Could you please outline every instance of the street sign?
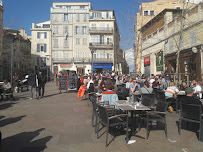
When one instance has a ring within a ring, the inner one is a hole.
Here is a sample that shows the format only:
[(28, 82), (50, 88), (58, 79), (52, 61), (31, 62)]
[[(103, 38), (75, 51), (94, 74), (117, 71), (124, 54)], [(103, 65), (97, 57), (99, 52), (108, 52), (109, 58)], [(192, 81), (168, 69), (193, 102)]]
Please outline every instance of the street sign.
[(197, 53), (198, 51), (196, 47), (193, 47), (192, 50), (193, 53)]

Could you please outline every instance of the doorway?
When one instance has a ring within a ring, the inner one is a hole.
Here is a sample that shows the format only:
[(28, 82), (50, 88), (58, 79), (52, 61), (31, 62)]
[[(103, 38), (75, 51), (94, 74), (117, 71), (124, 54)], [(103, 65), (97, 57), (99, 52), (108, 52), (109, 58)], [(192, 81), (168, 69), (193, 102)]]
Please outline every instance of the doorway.
[(103, 72), (103, 68), (95, 68), (95, 72), (98, 73), (99, 73)]

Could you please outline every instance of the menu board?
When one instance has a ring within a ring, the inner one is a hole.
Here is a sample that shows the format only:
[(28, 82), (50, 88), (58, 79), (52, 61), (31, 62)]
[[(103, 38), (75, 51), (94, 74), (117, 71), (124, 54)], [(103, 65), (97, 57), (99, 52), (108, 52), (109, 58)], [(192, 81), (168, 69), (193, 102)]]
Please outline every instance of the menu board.
[(76, 79), (76, 71), (69, 71), (68, 78), (68, 89), (71, 90), (77, 90)]
[(66, 90), (67, 92), (68, 84), (68, 76), (66, 75), (59, 75), (59, 90), (61, 91), (62, 90)]

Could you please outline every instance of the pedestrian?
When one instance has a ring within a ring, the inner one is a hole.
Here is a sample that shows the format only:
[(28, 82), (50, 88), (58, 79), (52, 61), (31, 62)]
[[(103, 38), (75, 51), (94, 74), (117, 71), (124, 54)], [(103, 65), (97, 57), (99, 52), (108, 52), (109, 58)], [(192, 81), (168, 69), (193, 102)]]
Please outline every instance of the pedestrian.
[(41, 73), (43, 72), (39, 72), (38, 79), (39, 88), (38, 86), (39, 92), (39, 98), (43, 98), (44, 96), (45, 85), (47, 80), (46, 77), (47, 76)]
[(37, 98), (37, 89), (38, 83), (37, 85), (38, 82), (37, 77), (33, 70), (32, 70), (28, 77), (28, 82), (30, 93), (30, 98), (28, 99), (33, 99), (33, 91), (34, 93), (34, 97)]

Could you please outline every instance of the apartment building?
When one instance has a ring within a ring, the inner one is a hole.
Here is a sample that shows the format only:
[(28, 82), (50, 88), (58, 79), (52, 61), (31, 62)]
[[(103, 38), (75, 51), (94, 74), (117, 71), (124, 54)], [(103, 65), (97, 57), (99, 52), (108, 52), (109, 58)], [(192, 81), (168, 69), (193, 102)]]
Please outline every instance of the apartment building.
[[(162, 71), (166, 72), (170, 76), (174, 77), (176, 72), (177, 64), (177, 51), (180, 51), (179, 64), (179, 80), (191, 80), (194, 78), (200, 79), (203, 72), (203, 67), (202, 63), (203, 55), (203, 41), (202, 36), (203, 32), (202, 28), (203, 16), (203, 4), (201, 3), (198, 5), (191, 3), (187, 3), (187, 7), (184, 11), (184, 17), (182, 17), (182, 9), (166, 9), (161, 12), (152, 19), (141, 28), (142, 34), (142, 42), (141, 49), (142, 47), (141, 66), (141, 72), (147, 75), (152, 74), (158, 75), (162, 74)], [(182, 32), (182, 37), (179, 36)], [(182, 21), (183, 27), (181, 24)]]
[(121, 71), (122, 67), (119, 63), (119, 59), (123, 56), (119, 53), (119, 46), (120, 36), (116, 20), (115, 15), (113, 10), (91, 10), (90, 15), (89, 22), (89, 26), (90, 40), (89, 47), (91, 51), (93, 58), (93, 71), (96, 72), (101, 72), (104, 70), (112, 70)]
[(52, 41), (52, 45), (51, 47), (52, 51), (53, 65), (55, 73), (64, 70), (74, 70), (81, 73), (87, 73), (91, 72), (91, 65), (90, 63), (91, 53), (89, 49), (89, 12), (91, 8), (91, 3), (87, 2), (77, 2), (73, 3), (65, 2), (58, 2), (54, 3), (51, 9), (51, 21), (52, 35), (51, 33)]
[(51, 28), (50, 21), (46, 21), (46, 22), (39, 23), (37, 24), (33, 23), (32, 25), (31, 34), (31, 39), (32, 45), (31, 43), (32, 63), (32, 67), (35, 67), (35, 71), (36, 70), (40, 68), (47, 68), (48, 76), (50, 76), (50, 72), (52, 68), (52, 62), (51, 45)]
[(140, 11), (136, 14), (135, 31), (135, 51), (136, 51), (134, 71), (137, 72), (141, 72), (141, 66), (142, 46), (141, 48), (143, 38), (141, 33), (142, 33), (141, 29), (142, 27), (156, 16), (165, 9), (181, 9), (183, 5), (182, 0), (157, 0), (150, 2), (142, 3), (139, 8)]
[(30, 70), (31, 64), (31, 43), (25, 31), (25, 29), (17, 30), (6, 28), (4, 28), (3, 43), (2, 59), (3, 65), (3, 72), (2, 70), (3, 77), (1, 78), (6, 79), (11, 79), (11, 78), (14, 73), (18, 73), (20, 77), (20, 78), (24, 78), (28, 73), (28, 70)]
[(2, 68), (3, 63), (2, 62), (2, 48), (3, 34), (3, 11), (4, 13), (3, 4), (1, 0), (0, 3), (0, 77), (2, 80), (3, 75), (2, 74), (3, 70), (2, 72), (3, 69)]

